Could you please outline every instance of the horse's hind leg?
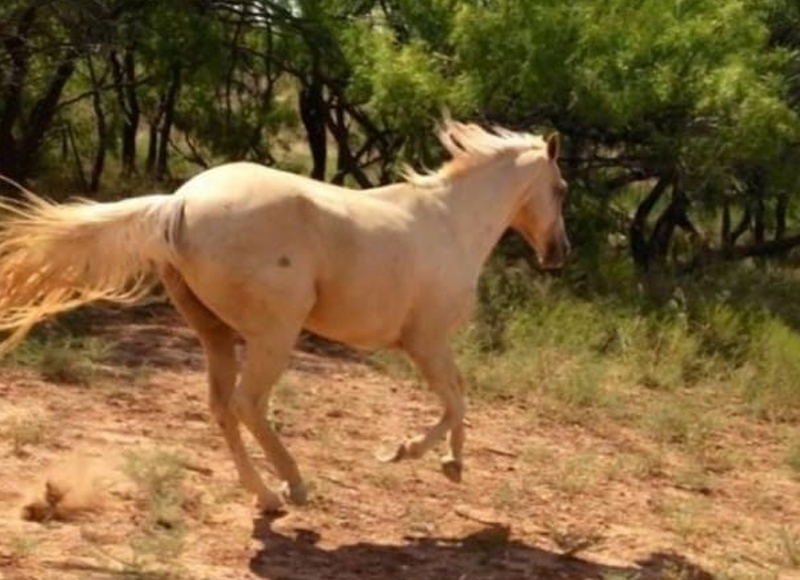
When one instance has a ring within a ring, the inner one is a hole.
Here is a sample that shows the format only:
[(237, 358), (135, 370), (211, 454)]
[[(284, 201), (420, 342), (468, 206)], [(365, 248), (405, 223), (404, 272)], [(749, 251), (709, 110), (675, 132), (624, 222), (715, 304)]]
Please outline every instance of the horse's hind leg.
[(283, 492), (288, 500), (296, 504), (303, 504), (306, 500), (306, 491), (296, 462), (282, 443), (266, 419), (271, 391), (273, 386), (285, 368), (301, 328), (301, 322), (289, 323), (274, 319), (264, 325), (265, 331), (257, 336), (246, 337), (247, 343), (247, 355), (242, 367), (242, 377), (233, 395), (233, 407), (238, 417), (248, 428), (259, 443), (284, 483)]
[(280, 498), (266, 487), (251, 462), (242, 441), (237, 418), (231, 408), (231, 396), (235, 387), (238, 368), (235, 352), (235, 332), (207, 308), (188, 287), (181, 276), (174, 268), (167, 266), (161, 270), (160, 275), (168, 295), (189, 326), (195, 330), (202, 344), (206, 358), (208, 370), (210, 411), (220, 426), (235, 463), (240, 481), (245, 488), (256, 495), (261, 508), (267, 510), (277, 510), (281, 505)]

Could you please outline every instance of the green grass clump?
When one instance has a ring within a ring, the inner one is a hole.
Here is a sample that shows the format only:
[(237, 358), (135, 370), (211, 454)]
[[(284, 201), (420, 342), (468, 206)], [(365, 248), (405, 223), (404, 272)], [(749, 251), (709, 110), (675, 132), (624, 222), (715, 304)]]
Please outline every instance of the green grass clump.
[(161, 451), (131, 453), (126, 457), (125, 472), (137, 485), (142, 493), (143, 501), (143, 506), (148, 514), (152, 525), (165, 529), (176, 529), (181, 526), (182, 514), (183, 492), (182, 485), (185, 475), (185, 470), (181, 458), (172, 453)]
[(36, 369), (43, 379), (50, 382), (79, 385), (90, 385), (97, 375), (97, 364), (106, 358), (110, 349), (109, 343), (98, 337), (74, 337), (70, 335), (56, 335), (45, 337), (30, 337), (14, 351), (12, 361), (22, 366)]

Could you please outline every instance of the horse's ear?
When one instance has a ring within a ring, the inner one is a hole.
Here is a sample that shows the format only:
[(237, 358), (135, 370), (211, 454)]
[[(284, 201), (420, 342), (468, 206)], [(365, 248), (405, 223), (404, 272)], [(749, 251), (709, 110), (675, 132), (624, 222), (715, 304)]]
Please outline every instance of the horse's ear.
[(560, 136), (557, 132), (550, 135), (547, 140), (547, 155), (550, 160), (555, 161), (557, 160), (560, 152)]

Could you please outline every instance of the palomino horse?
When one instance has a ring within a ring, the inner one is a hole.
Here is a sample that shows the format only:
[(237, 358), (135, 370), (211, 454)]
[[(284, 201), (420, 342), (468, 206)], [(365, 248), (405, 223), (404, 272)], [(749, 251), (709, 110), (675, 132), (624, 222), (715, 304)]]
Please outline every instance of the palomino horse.
[[(404, 183), (357, 192), (250, 163), (233, 163), (210, 169), (189, 180), (172, 195), (153, 195), (104, 204), (82, 200), (56, 205), (26, 192), (25, 202), (0, 204), (6, 215), (0, 226), (0, 330), (13, 331), (0, 346), (0, 354), (14, 346), (36, 322), (56, 313), (99, 299), (128, 304), (141, 299), (157, 282), (150, 273), (157, 272), (175, 306), (199, 336), (207, 360), (211, 412), (220, 425), (243, 486), (256, 495), (260, 509), (279, 510), (282, 496), (267, 488), (248, 457), (238, 427), (243, 422), (262, 447), (283, 483), (281, 490), (287, 502), (302, 503), (306, 495), (298, 467), (265, 418), (271, 388), (284, 369), (300, 331), (305, 328), (324, 337), (361, 348), (394, 347), (407, 353), (445, 406), (441, 419), (423, 434), (397, 445), (381, 459), (419, 458), (449, 432), (449, 450), (443, 461), (443, 471), (453, 481), (460, 481), (464, 438), (464, 388), (447, 339), (469, 316), (481, 267), (507, 226), (516, 229), (531, 244), (544, 268), (560, 268), (569, 250), (562, 214), (566, 186), (557, 164), (559, 141), (497, 128), (491, 130), (447, 120), (439, 130), (440, 141), (454, 158), (433, 174), (421, 175), (408, 169)], [(233, 347), (238, 334), (247, 343), (241, 369)]]

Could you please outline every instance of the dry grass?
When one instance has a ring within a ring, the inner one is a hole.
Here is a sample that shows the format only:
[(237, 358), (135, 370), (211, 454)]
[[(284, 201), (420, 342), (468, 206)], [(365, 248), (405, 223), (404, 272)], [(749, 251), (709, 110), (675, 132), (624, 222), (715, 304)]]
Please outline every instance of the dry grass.
[(12, 417), (6, 419), (4, 423), (0, 426), (0, 437), (8, 441), (12, 447), (12, 452), (15, 456), (22, 457), (26, 456), (28, 452), (28, 448), (47, 444), (51, 441), (54, 435), (50, 424), (47, 420), (37, 417)]

